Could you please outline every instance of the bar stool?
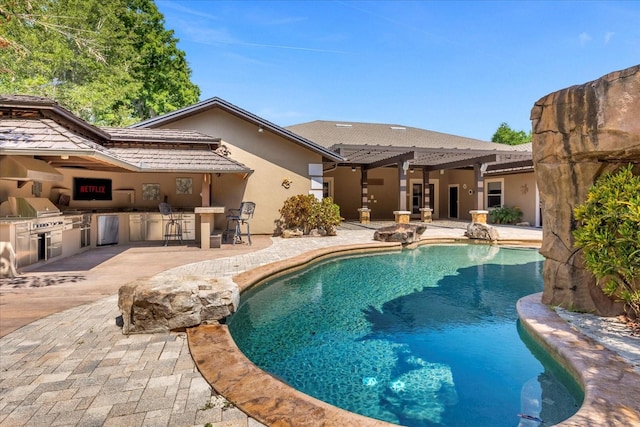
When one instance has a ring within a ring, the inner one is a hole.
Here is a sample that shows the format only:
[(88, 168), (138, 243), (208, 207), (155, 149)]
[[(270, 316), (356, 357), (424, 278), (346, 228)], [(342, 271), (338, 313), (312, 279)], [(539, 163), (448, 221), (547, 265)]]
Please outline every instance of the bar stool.
[[(247, 232), (243, 235), (247, 236), (248, 245), (251, 245), (251, 238), (249, 221), (253, 216), (256, 204), (253, 202), (242, 202), (239, 209), (229, 209), (229, 213), (226, 217), (227, 221), (226, 231), (224, 232), (225, 242), (229, 239), (231, 233), (233, 233), (233, 244), (242, 243), (242, 238), (243, 234), (241, 228), (241, 225), (246, 225)], [(231, 226), (233, 226), (233, 231), (231, 231)]]
[(167, 246), (169, 239), (178, 239), (181, 245), (182, 243), (182, 226), (180, 218), (175, 218), (171, 207), (168, 203), (164, 202), (159, 204), (159, 209), (162, 215), (169, 217), (165, 225), (164, 240), (164, 246)]

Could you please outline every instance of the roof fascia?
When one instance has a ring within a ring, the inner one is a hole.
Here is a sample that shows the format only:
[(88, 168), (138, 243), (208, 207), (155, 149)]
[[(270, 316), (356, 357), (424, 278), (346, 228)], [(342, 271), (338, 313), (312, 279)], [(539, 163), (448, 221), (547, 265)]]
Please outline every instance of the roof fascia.
[(476, 157), (471, 157), (467, 159), (453, 162), (443, 163), (434, 165), (422, 166), (427, 171), (437, 170), (444, 169), (453, 169), (462, 167), (471, 166), (478, 164), (494, 162), (498, 159), (496, 153), (491, 155)]
[(393, 165), (406, 161), (415, 159), (415, 151), (410, 151), (399, 155), (391, 157), (368, 164), (362, 165), (363, 169), (371, 169)]
[(492, 164), (487, 166), (487, 172), (492, 171), (499, 171), (509, 169), (522, 168), (533, 167), (533, 160), (526, 160), (524, 161), (520, 161), (505, 163), (498, 163)]

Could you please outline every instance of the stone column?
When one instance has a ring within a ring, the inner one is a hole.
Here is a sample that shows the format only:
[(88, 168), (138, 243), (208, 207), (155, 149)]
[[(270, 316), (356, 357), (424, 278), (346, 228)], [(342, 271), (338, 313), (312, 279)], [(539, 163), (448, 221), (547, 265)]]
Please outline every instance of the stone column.
[(359, 215), (359, 219), (360, 223), (365, 224), (369, 224), (370, 222), (370, 214), (371, 210), (368, 208), (360, 208), (358, 209)]
[(430, 208), (420, 208), (421, 216), (421, 221), (427, 223), (431, 223), (432, 221), (432, 209)]
[(470, 212), (472, 219), (472, 223), (477, 223), (486, 224), (487, 222), (487, 216), (489, 212), (486, 210), (471, 210)]
[(395, 222), (398, 224), (409, 224), (410, 220), (410, 216), (411, 212), (409, 211), (404, 210), (400, 210), (398, 211), (394, 211)]

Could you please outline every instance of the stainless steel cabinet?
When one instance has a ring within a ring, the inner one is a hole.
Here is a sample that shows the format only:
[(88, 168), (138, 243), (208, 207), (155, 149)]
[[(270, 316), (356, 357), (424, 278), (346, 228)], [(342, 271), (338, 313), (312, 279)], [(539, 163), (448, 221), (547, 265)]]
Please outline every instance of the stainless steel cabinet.
[[(165, 227), (169, 220), (169, 216), (164, 216), (159, 213), (143, 213), (139, 214), (129, 214), (129, 239), (131, 242), (142, 241), (164, 241)], [(178, 213), (173, 215), (182, 225), (182, 240), (196, 240), (196, 215), (192, 213)]]
[(31, 234), (29, 224), (25, 223), (26, 224), (16, 224), (15, 228), (16, 244), (15, 248), (16, 254), (16, 263), (18, 268), (32, 264), (38, 261), (38, 236), (35, 234)]
[(47, 256), (46, 254), (47, 259), (62, 255), (62, 229), (58, 230), (53, 230), (44, 237), (48, 240), (46, 245), (47, 251)]
[(196, 240), (196, 218), (195, 214), (181, 214), (182, 230), (182, 240)]
[(164, 240), (164, 229), (163, 218), (162, 214), (151, 213), (146, 215), (146, 233), (145, 240), (150, 241)]
[(145, 240), (145, 223), (144, 214), (129, 214), (129, 241), (135, 242)]

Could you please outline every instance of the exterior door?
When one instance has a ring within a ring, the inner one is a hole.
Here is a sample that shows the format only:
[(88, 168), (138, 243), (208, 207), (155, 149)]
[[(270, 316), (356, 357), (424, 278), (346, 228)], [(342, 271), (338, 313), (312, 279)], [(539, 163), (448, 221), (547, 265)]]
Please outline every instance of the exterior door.
[[(423, 183), (421, 179), (417, 180), (411, 180), (410, 183), (411, 188), (410, 209), (412, 218), (419, 218), (421, 214), (419, 209), (423, 207), (423, 202), (424, 198), (423, 191)], [(434, 216), (436, 212), (435, 207), (436, 195), (435, 193), (436, 189), (436, 185), (432, 182), (429, 183), (430, 195), (430, 204), (429, 208), (431, 208)]]
[(459, 190), (458, 185), (449, 185), (449, 218), (457, 219), (459, 217), (458, 210), (459, 199), (458, 194), (459, 196)]
[(411, 180), (411, 202), (410, 209), (412, 218), (420, 218), (420, 208), (423, 207), (423, 186), (421, 180)]

